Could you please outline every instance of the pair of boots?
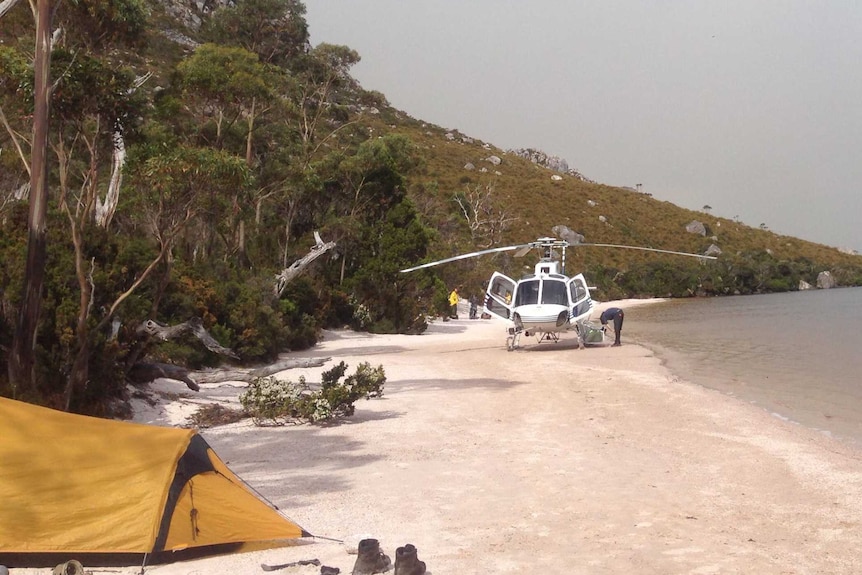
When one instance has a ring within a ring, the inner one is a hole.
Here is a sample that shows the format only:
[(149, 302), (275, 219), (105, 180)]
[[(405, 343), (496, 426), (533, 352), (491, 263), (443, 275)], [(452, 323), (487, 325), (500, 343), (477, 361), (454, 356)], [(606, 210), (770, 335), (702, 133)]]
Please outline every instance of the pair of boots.
[[(380, 550), (379, 541), (375, 539), (364, 539), (359, 542), (357, 559), (351, 575), (371, 575), (388, 571), (392, 565), (391, 559)], [(424, 575), (426, 571), (425, 563), (418, 560), (417, 551), (414, 545), (408, 544), (402, 547), (397, 548), (394, 570), (394, 575)]]

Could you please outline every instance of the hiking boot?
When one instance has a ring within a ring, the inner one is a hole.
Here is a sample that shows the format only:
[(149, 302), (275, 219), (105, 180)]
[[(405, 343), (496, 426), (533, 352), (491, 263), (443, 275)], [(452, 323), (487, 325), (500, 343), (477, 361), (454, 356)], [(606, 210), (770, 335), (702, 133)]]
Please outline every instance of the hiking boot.
[(391, 566), (391, 559), (380, 550), (379, 543), (377, 539), (364, 539), (359, 542), (358, 549), (358, 556), (353, 568), (352, 575), (370, 575), (387, 571)]
[(62, 563), (54, 567), (53, 575), (84, 575), (84, 570), (83, 565), (78, 561), (73, 559), (63, 563)]
[(424, 575), (426, 572), (426, 566), (424, 562), (418, 560), (416, 547), (411, 544), (406, 544), (405, 546), (397, 548), (395, 562), (394, 575)]

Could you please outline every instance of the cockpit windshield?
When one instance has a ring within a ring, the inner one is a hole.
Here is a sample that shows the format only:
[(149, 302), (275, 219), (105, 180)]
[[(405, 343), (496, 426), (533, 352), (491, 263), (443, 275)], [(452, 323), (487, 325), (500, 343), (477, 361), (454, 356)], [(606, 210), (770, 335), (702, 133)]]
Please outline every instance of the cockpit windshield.
[(543, 304), (550, 304), (568, 306), (567, 291), (566, 282), (554, 280), (546, 279), (543, 282), (541, 299)]
[(534, 304), (550, 304), (568, 306), (567, 287), (565, 282), (551, 279), (522, 280), (518, 286), (516, 295), (515, 306), (529, 305)]

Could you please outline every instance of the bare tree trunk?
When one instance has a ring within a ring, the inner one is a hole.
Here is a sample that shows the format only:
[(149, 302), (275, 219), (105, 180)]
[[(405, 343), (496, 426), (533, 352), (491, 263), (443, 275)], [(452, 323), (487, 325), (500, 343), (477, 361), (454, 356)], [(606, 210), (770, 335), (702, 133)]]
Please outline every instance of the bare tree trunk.
[(112, 167), (109, 187), (103, 204), (102, 199), (97, 197), (96, 212), (95, 216), (97, 225), (104, 228), (108, 228), (117, 207), (122, 180), (122, 175), (125, 162), (126, 153), (123, 136), (121, 130), (116, 130), (113, 135), (113, 144)]
[(342, 285), (344, 281), (346, 267), (347, 253), (346, 249), (341, 260), (340, 274), (339, 285)]
[(253, 133), (255, 117), (255, 99), (253, 98), (250, 112), (247, 119), (248, 127), (246, 146), (246, 156), (245, 158), (247, 166), (251, 167), (253, 150)]
[(284, 243), (284, 247), (282, 255), (282, 263), (283, 267), (287, 267), (287, 263), (292, 225), (297, 209), (297, 202), (292, 199), (288, 199), (288, 213), (285, 224)]
[(46, 234), (47, 190), (47, 151), (50, 95), (51, 23), (51, 10), (50, 0), (36, 0), (36, 45), (34, 63), (34, 92), (33, 137), (31, 157), (31, 187), (28, 226), (29, 230), (28, 249), (21, 305), (8, 364), (9, 379), (14, 395), (23, 385), (31, 389), (36, 385), (33, 371), (37, 329), (41, 311), (41, 300), (44, 281), (47, 245)]
[(76, 254), (75, 258), (76, 270), (80, 294), (79, 299), (79, 308), (76, 329), (77, 348), (74, 362), (64, 389), (64, 410), (69, 411), (74, 391), (84, 389), (89, 377), (89, 343), (90, 335), (87, 323), (89, 317), (93, 293), (93, 287), (90, 279), (90, 275), (85, 272), (83, 265), (83, 246), (82, 231), (78, 229), (73, 220), (72, 225), (73, 242)]
[(93, 215), (98, 198), (97, 177), (99, 161), (96, 142), (98, 131), (97, 121), (93, 140), (88, 139), (86, 135), (81, 137), (89, 152), (89, 170), (84, 176), (84, 181), (77, 197), (70, 202), (70, 191), (68, 187), (68, 175), (71, 150), (66, 150), (60, 137), (54, 149), (57, 157), (60, 180), (60, 194), (58, 205), (68, 218), (74, 252), (75, 274), (79, 291), (79, 308), (75, 333), (77, 347), (73, 364), (65, 385), (63, 397), (65, 410), (69, 411), (74, 393), (84, 389), (89, 379), (89, 367), (90, 335), (88, 324), (91, 311), (94, 289), (92, 274), (94, 263), (91, 259), (89, 272), (85, 263), (85, 234), (93, 219)]
[(243, 219), (239, 220), (238, 233), (238, 238), (237, 242), (238, 256), (243, 263), (247, 262), (246, 251), (246, 244), (245, 223)]

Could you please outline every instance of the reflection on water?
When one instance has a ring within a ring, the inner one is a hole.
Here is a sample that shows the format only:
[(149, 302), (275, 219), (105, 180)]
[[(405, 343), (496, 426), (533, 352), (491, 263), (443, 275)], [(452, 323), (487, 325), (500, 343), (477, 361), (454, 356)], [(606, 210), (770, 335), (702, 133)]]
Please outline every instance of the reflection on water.
[(651, 347), (666, 361), (669, 368), (687, 380), (737, 396), (804, 425), (828, 432), (862, 447), (862, 321), (862, 287), (767, 295), (675, 300), (648, 306), (637, 306), (627, 310), (624, 337)]

